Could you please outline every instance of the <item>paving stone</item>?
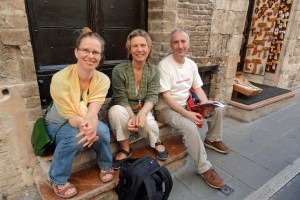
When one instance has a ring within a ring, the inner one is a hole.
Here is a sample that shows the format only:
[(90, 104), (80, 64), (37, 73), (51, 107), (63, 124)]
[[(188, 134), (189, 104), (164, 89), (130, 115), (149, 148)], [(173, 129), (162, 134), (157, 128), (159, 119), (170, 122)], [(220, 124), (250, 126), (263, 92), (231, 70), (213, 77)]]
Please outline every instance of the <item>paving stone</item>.
[(247, 134), (247, 133), (256, 129), (256, 127), (251, 124), (253, 123), (247, 123), (238, 121), (229, 117), (224, 117), (223, 122), (224, 125), (223, 126), (224, 129), (228, 129), (242, 134)]
[[(224, 141), (232, 150), (233, 151), (243, 156), (248, 157), (256, 153), (261, 150), (264, 146), (264, 145), (258, 142), (248, 138), (244, 136), (237, 137), (233, 137), (230, 135), (229, 135), (226, 137), (224, 137)], [(227, 137), (229, 136), (229, 138)]]
[(274, 176), (274, 173), (270, 170), (269, 170), (262, 166), (235, 152), (231, 152), (228, 154), (224, 156), (219, 153), (211, 151), (208, 151), (208, 156), (210, 161), (223, 170), (232, 176), (249, 186), (253, 189), (257, 189), (262, 185), (265, 183)]
[(290, 115), (279, 121), (281, 123), (279, 124), (284, 124), (288, 127), (286, 131), (284, 132), (288, 132), (293, 130), (298, 129), (300, 128), (300, 115), (299, 117), (300, 110), (298, 113), (298, 116), (292, 116)]
[(199, 198), (200, 197), (196, 196), (195, 195), (188, 187), (175, 177), (173, 177), (173, 185), (172, 192), (170, 194), (169, 199), (176, 200), (188, 199), (191, 200), (198, 200)]
[(267, 131), (263, 129), (259, 128), (254, 131), (250, 133), (249, 133), (244, 137), (249, 141), (255, 141), (262, 144), (267, 145), (273, 144), (271, 143), (276, 140), (282, 137), (282, 131), (281, 133), (277, 131)]
[(293, 117), (298, 116), (299, 118), (300, 107), (298, 103), (293, 103), (295, 104), (290, 105), (283, 109), (278, 111), (271, 114), (268, 118), (275, 121), (279, 121), (288, 117)]
[(271, 170), (276, 173), (281, 171), (282, 170), (287, 166), (291, 164), (295, 160), (294, 158), (275, 149), (271, 147), (265, 147), (259, 151), (255, 154), (251, 156), (251, 160), (252, 160), (261, 165)]
[[(177, 182), (178, 181), (179, 182), (187, 188), (188, 188), (187, 192), (191, 193), (199, 199), (206, 199), (211, 196), (213, 196), (216, 192), (220, 192), (216, 189), (212, 188), (206, 184), (206, 183), (202, 177), (196, 172), (196, 168), (194, 164), (194, 163), (190, 157), (188, 157), (187, 161), (185, 166), (179, 170), (174, 174), (174, 177), (176, 177), (175, 181)], [(224, 178), (224, 175), (219, 171), (221, 170), (216, 169), (216, 170), (221, 177)], [(175, 194), (178, 194), (177, 190)], [(189, 198), (185, 198), (183, 199), (187, 199)]]
[[(300, 100), (298, 100), (295, 99), (294, 103), (293, 103), (286, 107), (282, 110), (281, 111), (283, 114), (283, 116), (288, 113), (289, 114), (294, 114), (299, 113), (300, 109), (299, 104), (300, 104)], [(274, 113), (274, 115), (278, 115), (282, 113)], [(299, 96), (300, 96), (299, 94), (295, 97), (296, 99), (298, 95)], [(299, 99), (300, 99), (299, 97), (298, 98)]]
[[(300, 127), (296, 129), (289, 132), (284, 135), (285, 138), (288, 138), (294, 141), (299, 144), (300, 144), (300, 133), (299, 135), (300, 131)], [(300, 117), (299, 120), (298, 122), (300, 122)]]
[(261, 129), (266, 131), (267, 132), (271, 132), (273, 134), (278, 134), (278, 136), (280, 136), (286, 131), (290, 129), (290, 126), (284, 123), (276, 122), (267, 118), (266, 119), (258, 121), (257, 123), (253, 123), (253, 125), (260, 128)]
[(221, 169), (215, 166), (213, 166), (218, 173), (224, 180), (227, 185), (234, 190), (228, 197), (220, 190), (209, 187), (199, 175), (194, 175), (196, 174), (195, 169), (193, 162), (190, 157), (189, 157), (184, 168), (181, 169), (173, 175), (174, 183), (173, 191), (175, 191), (170, 195), (170, 199), (174, 200), (191, 199), (206, 199), (204, 200), (215, 199), (234, 200), (234, 199), (238, 200), (242, 199), (252, 192), (253, 190), (248, 186), (238, 180), (225, 172)]
[(261, 134), (259, 135), (249, 135), (245, 136), (250, 138), (248, 139), (252, 139), (258, 142), (267, 146), (273, 147), (275, 149), (280, 152), (283, 152), (288, 155), (292, 157), (296, 158), (300, 157), (300, 148), (299, 143), (297, 143), (294, 139), (290, 138), (284, 136), (272, 135), (272, 133), (266, 132), (261, 132)]

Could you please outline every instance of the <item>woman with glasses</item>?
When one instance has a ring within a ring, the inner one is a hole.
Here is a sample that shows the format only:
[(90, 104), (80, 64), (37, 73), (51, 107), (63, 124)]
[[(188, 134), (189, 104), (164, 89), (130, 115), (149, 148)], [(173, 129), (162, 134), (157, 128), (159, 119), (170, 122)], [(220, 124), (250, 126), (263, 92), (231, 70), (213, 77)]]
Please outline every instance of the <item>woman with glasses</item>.
[(113, 97), (111, 102), (114, 106), (109, 109), (108, 118), (109, 116), (110, 127), (120, 145), (121, 149), (117, 154), (113, 162), (114, 169), (119, 169), (121, 162), (131, 156), (132, 152), (129, 146), (129, 132), (137, 132), (150, 140), (150, 145), (156, 152), (158, 159), (165, 160), (168, 158), (168, 152), (159, 139), (159, 128), (151, 112), (154, 105), (158, 101), (159, 81), (159, 73), (156, 67), (149, 64), (147, 60), (152, 52), (152, 42), (150, 36), (143, 30), (137, 29), (130, 33), (127, 38), (126, 46), (129, 56), (129, 60), (116, 66), (113, 70), (112, 75), (112, 81)]
[(74, 53), (78, 63), (69, 66), (54, 74), (50, 86), (50, 91), (53, 103), (46, 116), (46, 121), (48, 132), (52, 137), (55, 137), (56, 147), (51, 164), (49, 172), (48, 183), (53, 189), (56, 195), (62, 198), (69, 198), (77, 194), (76, 187), (67, 181), (71, 177), (72, 163), (76, 155), (81, 151), (83, 147), (91, 147), (96, 153), (98, 167), (100, 168), (99, 175), (102, 182), (110, 182), (114, 177), (114, 171), (112, 167), (112, 158), (110, 148), (110, 132), (107, 126), (102, 122), (98, 120), (98, 113), (105, 100), (110, 84), (109, 78), (104, 74), (95, 70), (101, 59), (105, 43), (102, 37), (85, 27), (78, 38)]

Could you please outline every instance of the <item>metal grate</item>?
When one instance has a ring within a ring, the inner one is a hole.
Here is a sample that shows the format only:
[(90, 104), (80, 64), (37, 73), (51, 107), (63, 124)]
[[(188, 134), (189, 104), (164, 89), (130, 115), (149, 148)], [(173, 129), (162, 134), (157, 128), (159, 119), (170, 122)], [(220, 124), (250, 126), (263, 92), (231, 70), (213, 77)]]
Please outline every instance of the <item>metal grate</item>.
[(226, 196), (227, 196), (231, 195), (234, 191), (234, 189), (233, 189), (227, 185), (225, 184), (219, 191)]

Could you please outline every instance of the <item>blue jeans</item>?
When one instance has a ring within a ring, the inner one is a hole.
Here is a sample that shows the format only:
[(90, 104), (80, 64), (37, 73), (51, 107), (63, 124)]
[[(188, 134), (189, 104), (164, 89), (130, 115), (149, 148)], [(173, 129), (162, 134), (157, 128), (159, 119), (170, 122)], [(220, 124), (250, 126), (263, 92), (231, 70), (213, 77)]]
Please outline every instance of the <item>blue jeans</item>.
[[(67, 182), (71, 175), (72, 163), (75, 157), (82, 149), (84, 143), (78, 144), (78, 142), (84, 137), (76, 138), (76, 136), (79, 132), (79, 129), (71, 126), (67, 123), (62, 127), (60, 129), (56, 135), (56, 146), (49, 172), (50, 181), (57, 185), (63, 185)], [(97, 162), (100, 169), (107, 171), (112, 167), (112, 155), (110, 149), (110, 133), (109, 129), (103, 122), (99, 121), (98, 126), (97, 132), (98, 140), (93, 143), (92, 148), (96, 152), (97, 158)], [(62, 124), (48, 124), (47, 128), (49, 135), (53, 138), (56, 132)]]

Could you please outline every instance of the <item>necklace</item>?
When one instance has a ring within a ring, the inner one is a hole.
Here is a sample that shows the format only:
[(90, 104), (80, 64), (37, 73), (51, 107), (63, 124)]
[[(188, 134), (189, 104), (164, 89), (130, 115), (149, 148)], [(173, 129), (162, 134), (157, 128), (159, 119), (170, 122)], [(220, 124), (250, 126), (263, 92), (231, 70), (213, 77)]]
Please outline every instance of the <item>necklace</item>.
[(137, 70), (133, 69), (134, 75), (135, 88), (136, 94), (138, 98), (138, 105), (134, 106), (136, 107), (136, 109), (140, 110), (142, 107), (142, 101), (141, 97), (140, 90), (141, 81), (143, 73), (143, 70)]

